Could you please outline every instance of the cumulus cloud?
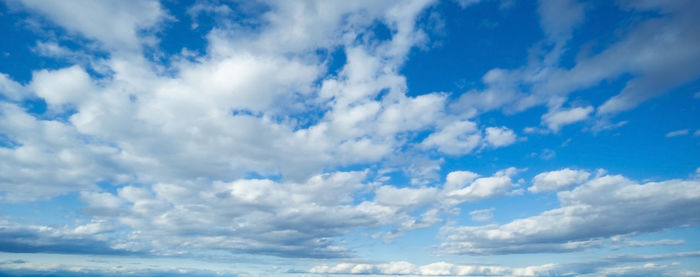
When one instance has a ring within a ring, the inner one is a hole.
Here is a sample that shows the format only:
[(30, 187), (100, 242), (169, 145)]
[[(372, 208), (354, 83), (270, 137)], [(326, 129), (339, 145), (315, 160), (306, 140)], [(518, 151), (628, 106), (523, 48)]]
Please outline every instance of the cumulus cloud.
[(83, 99), (88, 98), (88, 94), (96, 91), (90, 77), (84, 70), (78, 66), (74, 66), (52, 71), (44, 70), (38, 71), (33, 73), (32, 82), (30, 86), (37, 95), (45, 100), (52, 108), (60, 109), (62, 105), (69, 104), (78, 104)]
[(567, 168), (560, 170), (540, 173), (534, 177), (532, 181), (533, 185), (527, 189), (534, 193), (554, 191), (567, 188), (571, 186), (583, 183), (588, 179), (590, 175), (587, 171), (579, 170), (574, 170)]
[[(146, 247), (162, 254), (185, 251), (179, 247), (184, 243), (191, 249), (218, 249), (227, 251), (295, 257), (339, 257), (349, 255), (348, 250), (334, 242), (333, 237), (345, 234), (353, 228), (371, 229), (380, 226), (399, 224), (411, 218), (410, 214), (417, 207), (428, 204), (436, 193), (434, 188), (414, 189), (383, 186), (376, 190), (374, 200), (354, 203), (354, 195), (366, 192), (369, 187), (363, 183), (365, 172), (338, 172), (333, 174), (317, 175), (301, 183), (281, 183), (266, 179), (244, 179), (231, 182), (216, 182), (209, 185), (163, 183), (154, 185), (151, 189), (131, 186), (122, 187), (116, 195), (101, 193), (86, 193), (81, 196), (90, 204), (84, 212), (106, 221), (120, 223), (131, 228), (133, 243), (124, 246)], [(190, 192), (195, 186), (198, 192), (194, 195)]]
[(29, 89), (27, 89), (23, 86), (17, 82), (11, 79), (8, 75), (4, 73), (0, 73), (0, 94), (6, 97), (11, 100), (15, 101), (30, 97), (31, 93)]
[[(157, 1), (51, 2), (24, 1), (12, 2), (81, 38), (96, 42), (111, 54), (102, 59), (59, 68), (35, 70), (25, 85), (0, 72), (0, 92), (5, 98), (0, 105), (0, 176), (0, 200), (4, 202), (35, 201), (75, 192), (86, 206), (80, 211), (95, 221), (72, 227), (4, 226), (3, 248), (21, 252), (94, 253), (147, 253), (151, 255), (182, 255), (209, 251), (294, 257), (337, 258), (353, 254), (339, 238), (355, 230), (392, 229), (386, 237), (441, 223), (441, 213), (464, 203), (512, 194), (518, 189), (517, 168), (508, 168), (487, 177), (465, 170), (451, 171), (440, 187), (440, 160), (432, 154), (465, 155), (513, 144), (519, 137), (508, 127), (478, 125), (475, 114), (502, 107), (511, 112), (547, 102), (550, 109), (541, 120), (552, 132), (590, 117), (593, 105), (562, 109), (563, 102), (529, 98), (520, 88), (523, 80), (552, 94), (563, 95), (628, 70), (626, 66), (582, 84), (558, 84), (547, 76), (575, 74), (595, 57), (581, 60), (569, 73), (554, 66), (558, 53), (522, 70), (491, 69), (481, 78), (488, 88), (466, 92), (453, 103), (448, 92), (409, 92), (401, 69), (413, 47), (425, 46), (428, 37), (416, 20), (434, 1), (349, 1), (342, 3), (323, 1), (268, 1), (253, 32), (244, 26), (222, 24), (207, 34), (204, 53), (174, 57), (162, 64), (140, 55), (144, 45), (158, 47), (151, 34), (170, 18)], [(611, 202), (622, 201), (629, 208), (650, 212), (652, 206), (665, 215), (658, 228), (678, 226), (669, 209), (681, 206), (680, 200), (695, 201), (692, 193), (671, 198), (673, 188), (694, 181), (667, 181), (659, 197), (665, 206), (641, 205), (651, 201), (638, 195), (626, 200), (619, 196), (596, 207), (590, 197), (560, 193), (561, 208), (505, 225), (445, 228), (447, 252), (480, 254), (559, 250), (594, 245), (598, 237), (632, 231), (613, 224), (610, 230), (590, 230), (586, 226), (608, 226), (614, 213)], [(380, 266), (353, 264), (327, 268), (318, 272), (467, 275), (500, 272), (536, 272), (536, 268), (506, 269), (438, 263), (422, 266), (399, 262)], [(552, 39), (563, 40), (582, 19), (582, 6), (572, 1), (541, 1), (541, 25)], [(588, 172), (567, 169), (535, 176), (531, 192), (565, 189), (588, 179)], [(381, 178), (368, 182), (376, 167), (364, 171), (342, 171), (348, 168), (389, 165), (391, 160), (408, 159), (412, 187), (402, 187)], [(68, 48), (54, 42), (37, 42), (37, 51), (46, 56), (73, 55)], [(19, 101), (30, 98), (46, 102), (48, 111), (40, 115), (26, 110)], [(343, 53), (346, 62), (330, 73), (327, 52)], [(199, 11), (230, 13), (225, 6), (212, 7), (200, 2), (190, 12), (194, 18)], [(488, 221), (492, 210), (471, 211), (474, 221)], [(373, 27), (388, 28), (389, 38), (375, 38)], [(642, 217), (637, 217), (639, 231), (654, 230)], [(596, 187), (600, 176), (579, 187)], [(115, 185), (114, 190), (99, 189), (98, 183)], [(523, 248), (512, 249), (512, 241), (520, 242)], [(694, 32), (682, 23), (684, 27), (682, 34)], [(643, 184), (642, 191), (658, 185)], [(694, 51), (687, 49), (692, 63)], [(694, 217), (681, 214), (694, 223)]]
[(482, 255), (512, 253), (564, 252), (593, 247), (603, 247), (602, 240), (618, 235), (636, 234), (653, 232), (673, 227), (700, 224), (699, 212), (693, 203), (700, 201), (700, 183), (696, 180), (671, 180), (638, 184), (620, 175), (601, 175), (570, 191), (559, 192), (558, 197), (561, 207), (546, 211), (536, 216), (518, 219), (502, 225), (466, 226), (444, 226), (441, 231), (445, 240), (440, 246), (443, 251), (454, 254), (477, 254)]
[(431, 148), (433, 147), (444, 153), (454, 155), (467, 154), (477, 147), (482, 138), (480, 130), (477, 127), (475, 123), (468, 121), (456, 121), (458, 122), (453, 122), (427, 137), (421, 144), (425, 147)]
[(123, 2), (125, 1), (102, 1), (98, 2), (78, 0), (64, 1), (49, 3), (43, 1), (27, 0), (20, 0), (21, 5), (25, 8), (43, 15), (54, 23), (71, 32), (79, 34), (87, 38), (97, 40), (110, 50), (137, 50), (144, 41), (140, 33), (156, 27), (168, 17), (158, 1)]
[[(505, 195), (511, 191), (516, 185), (511, 178), (519, 172), (516, 168), (511, 167), (497, 172), (492, 176), (488, 177), (475, 178), (468, 173), (462, 172), (457, 173), (453, 172), (449, 174), (447, 182), (443, 191), (443, 196), (442, 201), (450, 205), (454, 205), (468, 201), (475, 201), (497, 196)], [(449, 177), (453, 173), (452, 178)]]
[(512, 144), (516, 141), (517, 137), (513, 131), (506, 127), (487, 127), (485, 130), (485, 139), (489, 145), (495, 147), (499, 147), (506, 146)]
[(59, 121), (41, 120), (28, 113), (18, 106), (10, 103), (0, 103), (0, 133), (6, 134), (9, 139), (14, 142), (16, 147), (0, 147), (0, 172), (3, 177), (0, 181), (0, 189), (4, 192), (0, 199), (11, 202), (44, 199), (68, 192), (93, 188), (98, 181), (118, 181), (120, 169), (110, 157), (118, 154), (118, 150), (110, 146), (87, 140), (72, 126)]

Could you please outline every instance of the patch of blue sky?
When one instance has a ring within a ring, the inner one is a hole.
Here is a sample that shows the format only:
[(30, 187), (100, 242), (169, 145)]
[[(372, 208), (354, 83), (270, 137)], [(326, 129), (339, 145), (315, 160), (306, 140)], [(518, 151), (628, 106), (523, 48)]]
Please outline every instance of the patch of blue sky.
[(77, 222), (89, 220), (89, 217), (80, 213), (80, 210), (86, 206), (80, 199), (80, 193), (70, 193), (49, 199), (30, 202), (18, 203), (0, 203), (0, 214), (6, 217), (10, 217), (10, 221), (26, 224), (35, 225), (64, 226), (72, 226)]
[(484, 87), (480, 81), (483, 75), (490, 70), (496, 68), (513, 69), (524, 65), (527, 61), (529, 47), (542, 38), (537, 35), (540, 31), (534, 7), (534, 1), (520, 1), (510, 8), (502, 9), (497, 1), (486, 1), (463, 9), (455, 1), (444, 1), (436, 5), (436, 11), (445, 21), (443, 35), (429, 38), (435, 40), (429, 49), (414, 48), (401, 72), (406, 76), (409, 88), (408, 95), (419, 95), (432, 92), (451, 92), (453, 98), (471, 89), (480, 89)]

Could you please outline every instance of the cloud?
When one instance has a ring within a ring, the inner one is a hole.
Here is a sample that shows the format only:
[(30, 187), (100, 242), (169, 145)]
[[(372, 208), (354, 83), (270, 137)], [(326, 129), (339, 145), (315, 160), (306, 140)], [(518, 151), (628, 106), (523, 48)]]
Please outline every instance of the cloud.
[(98, 262), (76, 263), (69, 259), (61, 259), (60, 263), (56, 261), (43, 261), (39, 260), (29, 261), (23, 260), (7, 261), (0, 261), (0, 272), (5, 276), (43, 276), (47, 275), (61, 277), (88, 276), (113, 277), (118, 276), (162, 276), (166, 277), (175, 276), (236, 276), (238, 275), (230, 270), (221, 270), (175, 265), (149, 264), (148, 262), (144, 263), (142, 258), (139, 262), (133, 262), (128, 266), (116, 265), (110, 262), (102, 263)]
[(0, 174), (4, 176), (0, 182), (0, 188), (3, 192), (1, 199), (10, 202), (44, 199), (65, 193), (93, 188), (97, 182), (110, 180), (119, 181), (120, 167), (110, 158), (118, 154), (118, 149), (96, 142), (87, 140), (72, 126), (60, 121), (41, 120), (26, 112), (19, 106), (8, 103), (0, 103), (0, 133), (6, 134), (9, 139), (14, 142), (16, 147), (0, 148)]
[[(496, 172), (493, 176), (473, 179), (475, 176), (463, 172), (452, 175), (454, 172), (448, 174), (448, 180), (444, 187), (442, 201), (449, 205), (454, 205), (468, 201), (476, 201), (492, 197), (504, 195), (510, 192), (510, 189), (516, 187), (511, 178), (518, 173), (518, 169), (512, 167)], [(473, 181), (469, 182), (472, 178)]]
[(343, 263), (332, 266), (317, 266), (310, 269), (308, 273), (323, 274), (365, 274), (388, 275), (436, 276), (502, 276), (506, 275), (513, 276), (548, 276), (548, 270), (554, 265), (547, 265), (518, 268), (512, 268), (503, 266), (487, 265), (461, 265), (444, 262), (437, 262), (421, 266), (418, 266), (408, 262), (402, 261), (380, 264), (361, 264)]
[(80, 101), (88, 97), (90, 93), (94, 93), (96, 90), (89, 75), (83, 69), (78, 66), (74, 66), (53, 71), (43, 70), (34, 72), (30, 86), (37, 95), (45, 100), (49, 106), (60, 111), (63, 105), (70, 104), (79, 105)]
[[(266, 4), (266, 12), (257, 16), (262, 23), (256, 30), (224, 24), (208, 32), (206, 53), (171, 57), (166, 63), (157, 63), (139, 55), (144, 45), (155, 47), (148, 33), (156, 31), (169, 16), (157, 2), (130, 3), (114, 1), (84, 3), (72, 1), (47, 4), (27, 0), (17, 6), (36, 13), (68, 31), (66, 37), (94, 40), (111, 54), (79, 65), (35, 70), (26, 87), (1, 74), (2, 93), (12, 100), (0, 102), (0, 131), (13, 147), (0, 147), (0, 198), (6, 202), (36, 201), (76, 192), (85, 206), (79, 210), (92, 219), (118, 229), (101, 231), (97, 225), (74, 226), (76, 236), (113, 238), (113, 243), (100, 248), (157, 255), (183, 255), (206, 251), (268, 255), (284, 257), (339, 258), (354, 254), (338, 239), (356, 229), (390, 228), (395, 234), (440, 223), (441, 206), (505, 195), (512, 186), (511, 173), (500, 172), (490, 177), (470, 177), (464, 172), (449, 175), (450, 193), (425, 180), (439, 180), (440, 159), (421, 159), (430, 148), (456, 155), (468, 154), (486, 143), (499, 148), (513, 143), (516, 134), (505, 127), (486, 127), (486, 139), (474, 121), (456, 120), (446, 106), (448, 93), (435, 92), (408, 96), (406, 80), (399, 72), (410, 50), (426, 41), (426, 35), (415, 22), (432, 1), (387, 2), (355, 1), (346, 3), (273, 1)], [(382, 182), (367, 182), (370, 171), (344, 172), (340, 168), (389, 163), (389, 158), (411, 160), (411, 176), (420, 187), (405, 188)], [(53, 40), (37, 43), (36, 51), (49, 56), (72, 55), (73, 50)], [(331, 74), (327, 73), (329, 60), (322, 52), (343, 51), (347, 62)], [(30, 97), (46, 102), (48, 111), (38, 114), (29, 112), (17, 101)], [(35, 247), (9, 236), (7, 244), (25, 245), (30, 252), (50, 252), (61, 247), (59, 242)], [(390, 29), (389, 38), (374, 38), (373, 23)], [(100, 189), (98, 183), (114, 185), (116, 192)], [(411, 140), (424, 133), (428, 136), (421, 144)]]
[(558, 190), (567, 188), (574, 185), (580, 184), (588, 180), (590, 173), (582, 170), (574, 170), (567, 168), (560, 170), (541, 173), (535, 176), (532, 181), (533, 185), (527, 189), (534, 193), (538, 193)]
[(437, 188), (396, 188), (392, 186), (382, 186), (375, 191), (375, 196), (374, 201), (381, 205), (405, 207), (406, 206), (419, 206), (429, 204), (434, 202), (437, 195)]
[(630, 247), (645, 247), (649, 246), (670, 245), (681, 245), (685, 243), (685, 241), (683, 240), (678, 240), (662, 239), (664, 240), (652, 241), (629, 241), (625, 242), (626, 245)]
[(482, 136), (475, 123), (468, 121), (457, 121), (447, 125), (440, 130), (428, 136), (422, 143), (423, 146), (427, 148), (436, 148), (441, 152), (452, 155), (461, 155), (469, 153), (478, 146)]
[(539, 0), (538, 12), (540, 16), (540, 23), (545, 32), (550, 39), (568, 39), (568, 37), (575, 26), (583, 22), (584, 18), (585, 5), (575, 0), (567, 0), (563, 1), (553, 0)]
[(547, 113), (542, 116), (542, 121), (551, 131), (558, 132), (562, 126), (585, 120), (593, 110), (593, 106), (589, 106), (585, 107), (579, 107), (573, 108), (566, 110), (551, 110)]
[[(637, 25), (622, 39), (598, 54), (581, 60), (571, 70), (555, 72), (542, 88), (557, 91), (566, 92), (591, 86), (607, 78), (616, 77), (626, 72), (635, 72), (635, 78), (629, 81), (619, 94), (609, 99), (597, 108), (597, 115), (608, 115), (618, 113), (635, 107), (644, 101), (667, 92), (677, 86), (696, 78), (700, 73), (700, 68), (697, 61), (700, 57), (700, 52), (693, 45), (698, 43), (697, 29), (693, 28), (697, 23), (690, 11), (697, 10), (697, 3), (693, 1), (683, 1), (671, 3), (663, 1), (650, 1), (651, 5), (629, 5), (634, 9), (647, 11), (659, 10), (665, 13), (663, 17), (645, 21)], [(651, 56), (645, 53), (659, 53)], [(662, 37), (656, 34), (669, 34)]]
[(64, 227), (60, 228), (45, 226), (24, 226), (19, 224), (7, 222), (0, 222), (0, 248), (3, 252), (20, 253), (58, 253), (81, 254), (114, 255), (121, 255), (138, 254), (138, 252), (128, 251), (109, 241), (108, 237), (98, 235), (113, 230), (102, 222), (95, 222), (79, 226), (73, 229)]
[[(154, 185), (152, 189), (130, 186), (119, 189), (117, 195), (94, 193), (81, 195), (89, 205), (85, 210), (95, 217), (110, 222), (118, 222), (134, 231), (130, 236), (132, 242), (123, 244), (134, 249), (150, 249), (157, 254), (181, 252), (180, 245), (186, 244), (189, 250), (217, 249), (238, 253), (262, 254), (275, 256), (329, 258), (349, 255), (348, 250), (336, 244), (332, 238), (345, 234), (353, 228), (370, 228), (394, 224), (409, 218), (412, 207), (426, 204), (434, 189), (413, 190), (415, 196), (398, 202), (391, 196), (397, 192), (408, 192), (412, 190), (384, 186), (377, 190), (375, 200), (355, 203), (353, 195), (368, 190), (368, 185), (361, 183), (365, 176), (365, 172), (338, 172), (311, 177), (303, 183), (280, 183), (266, 179), (244, 179), (231, 182), (216, 182), (209, 184), (184, 183), (180, 184), (163, 183)], [(199, 191), (194, 196), (192, 190)]]
[(620, 276), (614, 274), (633, 274), (630, 276), (649, 276), (649, 274), (661, 274), (665, 276), (673, 276), (681, 274), (682, 268), (674, 268), (677, 264), (673, 263), (669, 264), (663, 262), (670, 259), (676, 259), (684, 257), (699, 257), (700, 252), (673, 252), (651, 255), (620, 254), (600, 257), (595, 259), (570, 263), (549, 263), (536, 265), (516, 267), (500, 265), (485, 265), (475, 264), (471, 265), (457, 264), (442, 261), (420, 266), (404, 261), (396, 261), (385, 263), (368, 264), (358, 263), (340, 263), (333, 266), (323, 265), (313, 267), (307, 272), (316, 274), (391, 275), (434, 276), (570, 276), (583, 275)]
[(453, 254), (474, 254), (481, 255), (517, 253), (565, 252), (594, 247), (602, 247), (604, 239), (619, 235), (648, 233), (680, 226), (691, 226), (700, 224), (699, 212), (693, 204), (700, 200), (699, 184), (697, 180), (672, 180), (639, 184), (619, 175), (605, 175), (597, 177), (570, 191), (559, 192), (558, 197), (561, 207), (546, 211), (536, 216), (519, 219), (500, 225), (495, 224), (480, 226), (443, 226), (441, 232), (445, 240), (440, 246), (442, 251)]
[[(402, 187), (365, 183), (366, 171), (344, 172), (316, 175), (300, 183), (275, 181), (268, 179), (241, 179), (230, 182), (196, 183), (159, 183), (150, 188), (127, 186), (120, 188), (116, 194), (92, 192), (81, 193), (81, 198), (88, 205), (82, 211), (102, 221), (126, 227), (131, 230), (130, 240), (120, 244), (129, 251), (144, 251), (148, 249), (154, 254), (163, 254), (216, 249), (239, 253), (261, 254), (286, 257), (336, 258), (349, 256), (352, 252), (338, 243), (335, 239), (355, 229), (373, 230), (382, 227), (391, 227), (393, 231), (380, 235), (386, 239), (399, 236), (405, 231), (429, 227), (442, 221), (440, 217), (444, 205), (452, 206), (467, 201), (475, 201), (507, 194), (514, 185), (511, 179), (519, 170), (510, 168), (496, 172), (493, 176), (477, 178), (478, 174), (465, 171), (456, 171), (449, 174), (444, 188), (430, 187)], [(180, 249), (181, 244), (188, 244), (188, 249)]]
[(7, 74), (0, 73), (0, 94), (6, 97), (11, 100), (17, 101), (31, 96), (30, 91), (20, 84), (11, 79)]
[(681, 130), (672, 131), (666, 134), (665, 137), (669, 138), (678, 136), (682, 136), (690, 134), (688, 129), (683, 129)]
[[(449, 107), (470, 116), (492, 110), (500, 109), (507, 114), (516, 113), (540, 105), (546, 105), (549, 111), (542, 116), (542, 124), (557, 133), (562, 126), (582, 121), (593, 115), (602, 122), (619, 113), (634, 108), (645, 101), (663, 94), (700, 76), (700, 52), (694, 46), (698, 44), (697, 18), (690, 12), (699, 9), (695, 1), (648, 1), (643, 4), (633, 4), (628, 1), (617, 2), (623, 9), (641, 12), (653, 11), (662, 14), (657, 18), (649, 18), (631, 26), (619, 39), (593, 55), (580, 54), (573, 67), (561, 67), (559, 58), (570, 49), (567, 45), (574, 29), (584, 21), (587, 5), (576, 1), (540, 1), (538, 9), (541, 25), (547, 38), (532, 46), (527, 64), (514, 69), (495, 68), (487, 72), (482, 78), (485, 89), (469, 90)], [(613, 80), (625, 74), (633, 74), (619, 94), (608, 99), (598, 107), (583, 106), (562, 110), (561, 106), (567, 102), (569, 94), (594, 86), (605, 80)]]
[(512, 144), (516, 141), (517, 137), (514, 132), (506, 127), (487, 127), (485, 130), (485, 139), (488, 144), (494, 147), (499, 147), (506, 146)]
[(158, 1), (125, 2), (121, 1), (102, 1), (98, 2), (79, 0), (63, 1), (48, 3), (43, 1), (27, 0), (20, 0), (21, 5), (31, 11), (44, 15), (47, 19), (73, 33), (79, 34), (87, 38), (97, 40), (109, 50), (132, 50), (139, 49), (141, 44), (146, 41), (139, 33), (155, 28), (168, 17)]
[(472, 220), (475, 221), (479, 222), (490, 221), (493, 216), (493, 208), (489, 208), (491, 209), (474, 210), (469, 212), (469, 216), (470, 215)]

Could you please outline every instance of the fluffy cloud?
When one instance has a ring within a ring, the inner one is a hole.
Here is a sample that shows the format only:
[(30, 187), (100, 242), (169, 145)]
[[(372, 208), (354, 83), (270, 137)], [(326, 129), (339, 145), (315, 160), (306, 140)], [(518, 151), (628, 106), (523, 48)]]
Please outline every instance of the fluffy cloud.
[(700, 202), (700, 183), (696, 180), (671, 180), (638, 184), (620, 175), (599, 176), (572, 190), (560, 192), (558, 196), (561, 207), (543, 212), (539, 215), (515, 220), (502, 225), (466, 226), (461, 227), (446, 226), (441, 229), (445, 239), (441, 245), (442, 251), (455, 254), (478, 254), (482, 255), (512, 253), (557, 252), (573, 251), (589, 247), (601, 247), (603, 240), (612, 236), (653, 232), (673, 227), (700, 224), (700, 212), (694, 203)]
[(0, 189), (4, 192), (0, 199), (11, 202), (43, 199), (68, 192), (93, 188), (98, 181), (120, 181), (120, 166), (110, 158), (118, 154), (118, 150), (110, 146), (88, 140), (76, 131), (75, 127), (59, 121), (38, 119), (14, 104), (6, 103), (0, 103), (0, 133), (6, 134), (9, 140), (13, 142), (14, 147), (0, 147), (0, 174), (4, 177), (0, 181)]
[(20, 0), (21, 4), (28, 9), (44, 15), (53, 22), (71, 32), (77, 33), (87, 38), (97, 40), (110, 50), (125, 49), (137, 49), (144, 40), (138, 35), (141, 32), (155, 27), (167, 17), (159, 2), (155, 1), (126, 2), (122, 1), (103, 1), (97, 2), (77, 0), (48, 3), (42, 1), (28, 0)]
[(443, 192), (443, 196), (442, 201), (450, 205), (454, 205), (468, 201), (475, 201), (497, 196), (505, 195), (517, 186), (513, 182), (512, 177), (518, 173), (517, 168), (509, 168), (496, 172), (493, 176), (477, 178), (471, 181), (474, 177), (469, 176), (469, 174), (459, 173), (451, 178), (448, 177), (448, 181)]
[[(104, 221), (119, 223), (132, 229), (131, 242), (123, 245), (138, 247), (130, 250), (137, 251), (144, 247), (161, 254), (210, 249), (281, 256), (334, 257), (349, 255), (346, 249), (336, 244), (333, 238), (356, 228), (370, 229), (380, 226), (395, 224), (410, 217), (411, 208), (426, 204), (435, 193), (434, 189), (415, 190), (414, 197), (400, 198), (409, 200), (396, 202), (395, 193), (413, 190), (384, 186), (377, 189), (375, 200), (354, 203), (355, 195), (367, 193), (368, 185), (361, 183), (365, 177), (365, 172), (340, 172), (333, 174), (317, 175), (302, 183), (280, 183), (266, 179), (244, 179), (232, 182), (218, 182), (208, 185), (192, 183), (174, 184), (163, 183), (154, 185), (151, 189), (131, 186), (122, 187), (116, 195), (101, 193), (86, 193), (81, 196), (90, 204), (84, 211)], [(192, 190), (198, 191), (194, 196)]]
[(9, 99), (17, 101), (30, 96), (29, 91), (25, 87), (11, 79), (7, 74), (0, 73), (0, 94)]
[[(477, 178), (475, 173), (460, 171), (450, 173), (445, 188), (427, 187), (416, 188), (381, 185), (373, 189), (376, 184), (364, 183), (367, 172), (340, 172), (314, 176), (301, 183), (279, 182), (267, 179), (241, 179), (231, 182), (197, 183), (159, 183), (150, 188), (127, 186), (120, 188), (116, 194), (91, 192), (83, 192), (80, 197), (89, 205), (82, 210), (100, 221), (128, 227), (131, 231), (130, 240), (119, 244), (127, 251), (156, 251), (152, 254), (172, 254), (187, 251), (191, 253), (208, 249), (218, 249), (227, 251), (282, 256), (329, 258), (348, 256), (349, 251), (333, 239), (355, 229), (371, 230), (384, 226), (392, 226), (394, 231), (382, 235), (387, 239), (399, 236), (404, 231), (428, 227), (440, 222), (441, 203), (451, 206), (467, 201), (474, 201), (506, 194), (514, 186), (510, 179), (518, 171), (512, 168), (497, 172), (494, 176)], [(414, 213), (426, 207), (430, 209), (420, 214)]]
[(445, 126), (440, 130), (427, 137), (421, 144), (425, 147), (431, 148), (433, 147), (446, 154), (455, 155), (466, 154), (470, 152), (479, 145), (482, 137), (479, 129), (477, 128), (475, 123), (468, 121), (456, 121)]
[(96, 91), (89, 76), (84, 70), (78, 66), (73, 66), (53, 71), (43, 70), (34, 73), (30, 86), (37, 95), (45, 100), (52, 108), (60, 110), (62, 105), (69, 104), (78, 105), (81, 100), (88, 98), (88, 94)]
[(535, 176), (532, 181), (533, 185), (527, 189), (534, 193), (536, 193), (560, 190), (575, 185), (583, 183), (588, 179), (590, 175), (587, 171), (579, 170), (574, 170), (567, 168), (560, 170), (541, 173)]
[(593, 106), (588, 106), (586, 107), (579, 107), (573, 108), (566, 110), (554, 110), (547, 113), (542, 116), (543, 123), (552, 131), (557, 132), (561, 129), (562, 126), (585, 120), (593, 110)]
[(512, 144), (516, 141), (517, 137), (514, 132), (506, 127), (487, 127), (485, 130), (485, 139), (488, 144), (494, 147), (499, 147), (506, 146)]

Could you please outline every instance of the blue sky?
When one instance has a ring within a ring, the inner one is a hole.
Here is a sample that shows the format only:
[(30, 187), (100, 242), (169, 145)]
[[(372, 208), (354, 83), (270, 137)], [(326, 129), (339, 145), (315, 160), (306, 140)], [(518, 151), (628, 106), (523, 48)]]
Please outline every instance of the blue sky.
[(496, 276), (700, 276), (700, 29), (700, 2), (691, 0), (595, 1), (558, 0), (360, 1), (59, 1), (5, 0), (0, 3), (0, 213), (0, 275), (17, 276)]

